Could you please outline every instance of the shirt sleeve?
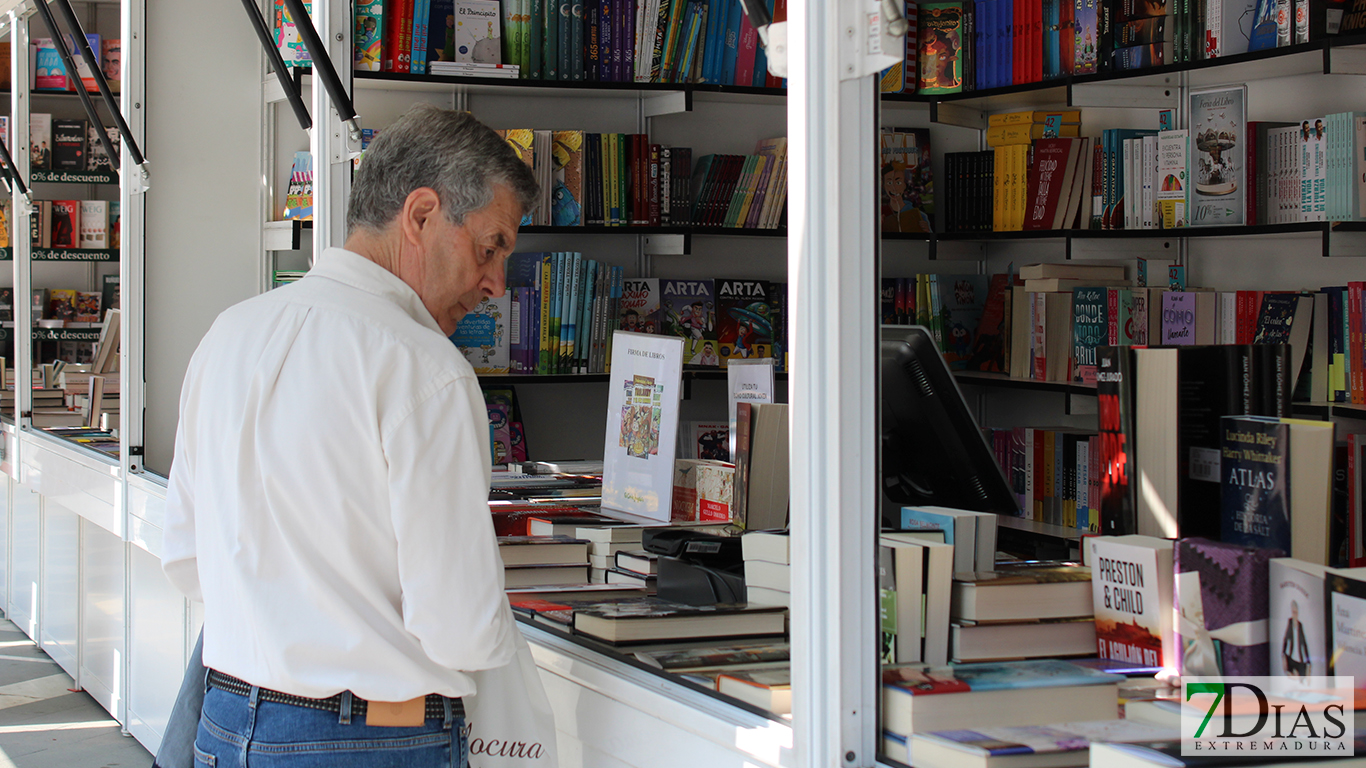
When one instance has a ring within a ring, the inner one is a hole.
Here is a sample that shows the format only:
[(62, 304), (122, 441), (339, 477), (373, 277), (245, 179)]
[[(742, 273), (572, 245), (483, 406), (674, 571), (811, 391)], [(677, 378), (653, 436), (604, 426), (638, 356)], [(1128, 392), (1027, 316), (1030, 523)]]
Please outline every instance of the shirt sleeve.
[(383, 440), (388, 467), (391, 514), (396, 537), (404, 623), (433, 661), (453, 670), (472, 671), (502, 667), (512, 660), (515, 649), (511, 632), (516, 631), (504, 587), (503, 567), (488, 507), (490, 461), (486, 410), (475, 380), (467, 376), (448, 383), (418, 405)]
[(195, 535), (193, 469), (189, 456), (185, 409), (182, 407), (177, 433), (168, 488), (162, 547), (162, 568), (171, 584), (191, 599), (199, 602), (203, 601), (198, 571)]

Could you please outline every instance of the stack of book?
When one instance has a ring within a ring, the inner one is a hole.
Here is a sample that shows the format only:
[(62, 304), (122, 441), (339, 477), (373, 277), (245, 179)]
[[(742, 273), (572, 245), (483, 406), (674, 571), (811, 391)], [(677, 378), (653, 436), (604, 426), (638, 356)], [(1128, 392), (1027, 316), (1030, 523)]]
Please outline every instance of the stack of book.
[[(652, 594), (656, 593), (658, 569), (658, 555), (638, 548), (617, 550), (613, 557), (612, 564), (605, 576), (610, 584), (634, 584)], [(637, 543), (625, 544), (634, 547)]]
[(613, 572), (617, 572), (616, 554), (625, 551), (636, 551), (641, 549), (642, 527), (633, 525), (598, 526), (589, 524), (578, 527), (574, 535), (589, 543), (589, 554), (595, 556), (590, 559), (590, 581), (594, 583), (622, 583), (646, 588), (653, 594), (655, 583), (653, 575), (647, 573), (643, 575), (636, 571), (621, 571), (613, 578), (609, 579)]
[(510, 588), (517, 587), (579, 584), (588, 583), (588, 541), (561, 536), (499, 536), (498, 541), (500, 554), (504, 564), (505, 586)]
[(786, 137), (760, 141), (752, 155), (706, 155), (701, 157), (693, 174), (694, 201), (691, 222), (698, 226), (755, 229), (776, 229), (782, 224), (786, 200)]
[(656, 642), (671, 642), (702, 639), (780, 636), (785, 632), (786, 610), (779, 606), (741, 606), (725, 605), (691, 606), (650, 597), (634, 600), (608, 603), (573, 609), (572, 625), (573, 631), (613, 644)]
[(520, 66), (513, 64), (495, 64), (468, 62), (433, 62), (429, 67), (431, 75), (439, 75), (507, 79), (518, 79), (520, 75)]
[(908, 755), (913, 754), (916, 768), (1009, 768), (1021, 766), (1114, 766), (1116, 762), (1096, 762), (1091, 744), (1102, 742), (1121, 745), (1155, 742), (1167, 743), (1180, 737), (1180, 727), (1154, 725), (1122, 719), (1048, 724), (1044, 726), (993, 727), (968, 730), (949, 730), (923, 734), (913, 734), (907, 742), (890, 737), (885, 740), (888, 755), (910, 762)]
[(987, 513), (934, 506), (915, 506), (901, 508), (901, 530), (906, 531), (920, 531), (935, 530), (943, 532), (943, 541), (954, 547), (953, 564), (955, 572), (993, 571), (996, 560), (997, 530), (997, 514)]
[(950, 655), (955, 662), (965, 662), (1089, 655), (1096, 651), (1096, 635), (1092, 604), (1091, 570), (1083, 565), (1042, 566), (1024, 564), (1001, 567), (996, 571), (954, 574)]
[(924, 662), (942, 664), (948, 661), (949, 623), (954, 547), (943, 542), (945, 532), (941, 530), (883, 533), (879, 539), (878, 572), (881, 657), (885, 663)]
[(1007, 429), (989, 427), (984, 431), (995, 458), (1019, 499), (1022, 518), (1087, 531), (1098, 531), (1100, 518), (1101, 464), (1100, 440), (1095, 432), (1070, 428), (1015, 427)]
[(741, 541), (748, 604), (791, 606), (790, 590), (790, 549), (787, 531), (752, 531), (743, 535)]

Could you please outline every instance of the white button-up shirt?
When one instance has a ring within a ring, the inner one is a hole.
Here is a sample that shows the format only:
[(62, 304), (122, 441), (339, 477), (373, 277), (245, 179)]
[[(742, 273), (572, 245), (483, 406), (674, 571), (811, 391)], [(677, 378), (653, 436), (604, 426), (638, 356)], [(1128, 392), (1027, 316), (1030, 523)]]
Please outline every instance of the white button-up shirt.
[(174, 585), (206, 607), (203, 657), (205, 665), (263, 687), (307, 697), (327, 697), (348, 689), (365, 700), (404, 701), (429, 692), (461, 697), (475, 692), (467, 672), (503, 666), (513, 658), (515, 625), (503, 589), (503, 571), (487, 503), (490, 476), (489, 427), (477, 377), (411, 288), (390, 272), (357, 254), (336, 248), (327, 250), (305, 279), (234, 306), (219, 316), (194, 353), (184, 382), (164, 533), (163, 568)]

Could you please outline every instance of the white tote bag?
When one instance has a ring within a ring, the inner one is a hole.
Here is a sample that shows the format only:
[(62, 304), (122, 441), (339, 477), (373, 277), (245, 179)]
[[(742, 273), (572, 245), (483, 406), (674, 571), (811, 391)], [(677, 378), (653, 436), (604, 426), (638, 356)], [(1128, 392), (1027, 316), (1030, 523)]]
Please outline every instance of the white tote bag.
[(514, 638), (516, 653), (512, 661), (504, 667), (468, 673), (476, 683), (478, 693), (464, 698), (469, 740), (469, 768), (558, 768), (554, 717), (537, 668), (527, 643), (519, 628), (515, 627)]

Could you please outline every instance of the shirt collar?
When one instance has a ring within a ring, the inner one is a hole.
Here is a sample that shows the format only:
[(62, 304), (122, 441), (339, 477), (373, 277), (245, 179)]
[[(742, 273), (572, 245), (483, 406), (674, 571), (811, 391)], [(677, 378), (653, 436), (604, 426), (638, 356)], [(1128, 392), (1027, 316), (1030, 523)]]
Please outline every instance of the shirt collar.
[(412, 288), (397, 276), (364, 256), (339, 247), (333, 247), (325, 250), (308, 275), (329, 278), (382, 298), (396, 305), (418, 323), (442, 335), (446, 335)]

